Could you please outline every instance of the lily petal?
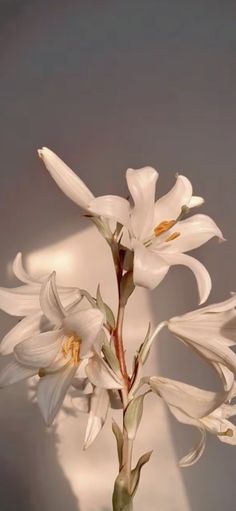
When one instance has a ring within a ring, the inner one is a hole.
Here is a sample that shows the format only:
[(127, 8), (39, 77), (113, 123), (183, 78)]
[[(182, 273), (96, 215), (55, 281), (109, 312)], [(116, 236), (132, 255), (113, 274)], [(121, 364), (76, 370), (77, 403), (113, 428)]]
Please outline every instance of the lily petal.
[(56, 274), (54, 271), (45, 282), (42, 286), (40, 294), (40, 301), (41, 307), (45, 315), (53, 325), (57, 326), (61, 325), (61, 324), (65, 317), (66, 313), (63, 307), (58, 294), (56, 284)]
[(134, 284), (138, 286), (142, 286), (149, 289), (154, 289), (163, 279), (167, 273), (170, 265), (160, 255), (141, 245), (140, 245), (135, 248), (134, 253), (134, 261), (133, 278)]
[(12, 267), (14, 273), (17, 278), (22, 282), (28, 284), (37, 284), (41, 282), (44, 278), (45, 277), (37, 278), (37, 279), (29, 275), (26, 271), (23, 265), (22, 257), (22, 253), (18, 252), (13, 262)]
[(109, 395), (107, 390), (103, 389), (95, 388), (93, 394), (91, 398), (91, 407), (86, 431), (85, 436), (84, 445), (84, 449), (87, 449), (93, 442), (101, 430), (106, 420), (107, 415), (109, 407)]
[(202, 197), (196, 196), (192, 196), (189, 203), (188, 202), (188, 207), (191, 208), (200, 206), (204, 203), (204, 199)]
[(120, 223), (130, 229), (130, 206), (129, 201), (121, 197), (112, 195), (108, 195), (106, 196), (101, 196), (94, 199), (90, 203), (88, 209), (90, 213), (103, 217), (107, 218), (112, 219)]
[(49, 426), (53, 423), (55, 417), (59, 411), (62, 405), (67, 391), (70, 386), (73, 379), (77, 370), (76, 366), (68, 365), (70, 366), (65, 366), (62, 370), (57, 372), (53, 374), (47, 375), (41, 378), (38, 385), (37, 395), (38, 403), (40, 409), (46, 424)]
[(89, 379), (93, 385), (100, 388), (109, 389), (119, 389), (123, 387), (122, 377), (115, 373), (102, 358), (95, 354), (89, 361), (86, 367), (86, 373)]
[(192, 194), (192, 186), (189, 180), (184, 176), (178, 175), (175, 183), (173, 187), (167, 194), (163, 196), (156, 202), (155, 207), (155, 226), (162, 222), (166, 220), (174, 220), (180, 215), (182, 206), (188, 206), (191, 200)]
[(153, 167), (145, 167), (140, 169), (128, 169), (126, 173), (126, 178), (129, 190), (134, 202), (134, 207), (132, 211), (132, 226), (133, 232), (136, 238), (141, 240), (152, 233), (154, 222), (154, 215), (155, 193), (156, 184), (158, 177), (158, 173)]
[(4, 355), (12, 352), (16, 345), (27, 338), (31, 336), (39, 333), (45, 330), (49, 330), (50, 324), (48, 320), (43, 316), (41, 312), (36, 312), (20, 320), (3, 338), (0, 345), (0, 353)]
[(96, 340), (99, 333), (103, 325), (104, 317), (100, 310), (92, 308), (92, 309), (83, 310), (74, 314), (70, 314), (65, 318), (63, 323), (65, 327), (69, 332), (76, 333), (81, 339), (80, 358), (85, 358), (88, 353), (91, 349)]
[(215, 236), (222, 240), (224, 239), (221, 231), (213, 220), (213, 219), (206, 215), (198, 214), (186, 219), (179, 222), (175, 225), (173, 229), (168, 232), (169, 237), (174, 232), (178, 232), (179, 236), (172, 241), (166, 242), (164, 248), (166, 252), (186, 252), (197, 248), (208, 241)]
[(7, 313), (11, 315), (18, 316), (25, 316), (31, 313), (36, 311), (40, 309), (39, 299), (39, 295), (40, 285), (37, 284), (33, 285), (24, 285), (14, 288), (8, 288), (0, 287), (0, 309)]
[(198, 428), (198, 430), (200, 434), (200, 438), (199, 440), (193, 448), (180, 460), (179, 465), (182, 468), (188, 467), (194, 464), (199, 460), (203, 453), (205, 449), (206, 443), (206, 433), (204, 429)]
[(36, 370), (31, 368), (25, 367), (18, 363), (13, 354), (8, 354), (10, 355), (5, 355), (0, 357), (0, 387), (4, 387), (26, 379), (31, 377), (38, 373)]
[(42, 159), (48, 171), (59, 187), (70, 199), (82, 208), (87, 209), (90, 202), (94, 197), (92, 193), (81, 179), (52, 151), (44, 146), (42, 149), (38, 150), (39, 157)]
[(150, 377), (150, 384), (153, 391), (157, 392), (169, 406), (174, 406), (193, 418), (198, 419), (210, 413), (224, 402), (227, 396), (227, 392), (218, 393), (204, 390), (182, 382), (160, 377)]
[(165, 254), (163, 257), (169, 265), (184, 265), (191, 269), (194, 274), (197, 281), (199, 295), (200, 301), (199, 303), (201, 304), (206, 301), (208, 297), (211, 290), (211, 280), (210, 276), (208, 272), (202, 263), (201, 263), (196, 259), (188, 255), (184, 254)]
[(57, 355), (61, 347), (62, 343), (61, 337), (62, 331), (57, 330), (38, 334), (38, 335), (21, 342), (15, 346), (14, 352), (16, 357), (19, 362), (27, 366), (39, 368), (43, 368), (48, 366), (53, 362)]

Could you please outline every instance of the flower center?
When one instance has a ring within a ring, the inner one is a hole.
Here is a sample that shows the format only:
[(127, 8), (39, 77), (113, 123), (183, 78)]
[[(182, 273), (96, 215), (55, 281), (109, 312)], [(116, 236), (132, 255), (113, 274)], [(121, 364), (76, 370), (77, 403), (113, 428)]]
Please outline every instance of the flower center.
[[(170, 221), (164, 220), (154, 228), (154, 233), (155, 237), (157, 237), (166, 232), (170, 229), (176, 224), (176, 220), (168, 220)], [(166, 239), (165, 238), (165, 242), (168, 242), (173, 240), (180, 236), (180, 232), (176, 232), (178, 231), (174, 232)]]
[(80, 361), (80, 350), (81, 340), (78, 336), (74, 335), (73, 335), (69, 337), (64, 342), (62, 346), (62, 352), (64, 357), (67, 358), (69, 354), (74, 365), (78, 364)]

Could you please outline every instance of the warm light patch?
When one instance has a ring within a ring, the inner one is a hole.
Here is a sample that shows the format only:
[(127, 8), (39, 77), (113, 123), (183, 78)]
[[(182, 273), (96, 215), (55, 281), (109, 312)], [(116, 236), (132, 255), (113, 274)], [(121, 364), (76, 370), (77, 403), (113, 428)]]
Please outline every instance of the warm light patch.
[(69, 336), (63, 344), (62, 348), (62, 352), (65, 358), (67, 358), (69, 354), (75, 366), (77, 364), (80, 362), (80, 350), (81, 340), (78, 336), (75, 335)]

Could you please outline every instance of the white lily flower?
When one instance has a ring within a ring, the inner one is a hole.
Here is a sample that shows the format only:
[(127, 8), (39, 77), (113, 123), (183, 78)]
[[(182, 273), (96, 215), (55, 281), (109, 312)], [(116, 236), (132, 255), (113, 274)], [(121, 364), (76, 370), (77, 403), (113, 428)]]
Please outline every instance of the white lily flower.
[[(5, 386), (36, 374), (40, 376), (37, 394), (39, 407), (47, 425), (51, 425), (63, 402), (66, 393), (82, 361), (90, 361), (90, 373), (93, 377), (92, 360), (94, 356), (93, 348), (100, 343), (99, 335), (102, 331), (104, 316), (98, 309), (92, 308), (76, 312), (66, 311), (60, 301), (55, 282), (55, 272), (42, 285), (40, 300), (43, 313), (53, 326), (49, 331), (37, 334), (17, 344), (12, 355), (3, 356), (0, 360), (0, 386)], [(104, 370), (98, 382), (105, 387), (111, 388), (111, 376), (109, 373), (106, 384), (106, 374)], [(113, 378), (113, 388), (120, 388), (122, 384)], [(95, 366), (95, 375), (98, 370), (98, 355), (96, 355)]]
[(223, 379), (224, 383), (226, 389), (231, 388), (236, 372), (236, 354), (229, 348), (236, 344), (236, 294), (233, 294), (230, 298), (222, 302), (204, 307), (177, 317), (171, 318), (167, 323), (169, 330), (179, 339), (192, 348), (209, 361), (215, 368)]
[(236, 426), (226, 419), (236, 414), (236, 405), (229, 405), (224, 403), (228, 398), (230, 391), (219, 392), (219, 393), (208, 391), (177, 381), (166, 378), (158, 377), (151, 377), (149, 381), (152, 390), (162, 397), (177, 420), (182, 423), (197, 427), (201, 434), (200, 440), (194, 448), (185, 456), (180, 460), (180, 466), (185, 467), (196, 463), (204, 451), (206, 443), (206, 431), (215, 435), (223, 442), (236, 445)]
[(203, 198), (192, 196), (192, 185), (186, 177), (178, 175), (174, 187), (165, 195), (155, 202), (155, 190), (158, 173), (151, 166), (135, 170), (129, 168), (126, 173), (127, 184), (134, 203), (132, 208), (129, 201), (117, 196), (105, 196), (94, 199), (90, 202), (89, 209), (91, 213), (115, 219), (128, 229), (131, 240), (131, 247), (134, 252), (134, 265), (133, 276), (135, 284), (151, 289), (155, 288), (163, 279), (172, 265), (184, 265), (190, 268), (196, 276), (201, 303), (207, 299), (211, 288), (211, 279), (205, 267), (197, 260), (185, 253), (200, 246), (215, 236), (223, 239), (221, 231), (210, 217), (205, 215), (195, 215), (182, 221), (184, 212), (203, 203)]
[[(50, 323), (42, 311), (40, 303), (40, 295), (42, 284), (48, 276), (44, 276), (40, 278), (36, 278), (28, 274), (25, 269), (22, 262), (22, 255), (19, 251), (13, 262), (13, 271), (15, 276), (24, 284), (15, 288), (10, 288), (0, 287), (0, 309), (11, 315), (24, 317), (12, 330), (5, 335), (1, 341), (0, 350), (1, 354), (7, 354), (11, 353), (17, 343), (34, 334), (39, 333), (50, 328)], [(63, 305), (66, 308), (79, 302), (82, 298), (79, 288), (58, 286), (59, 295)]]

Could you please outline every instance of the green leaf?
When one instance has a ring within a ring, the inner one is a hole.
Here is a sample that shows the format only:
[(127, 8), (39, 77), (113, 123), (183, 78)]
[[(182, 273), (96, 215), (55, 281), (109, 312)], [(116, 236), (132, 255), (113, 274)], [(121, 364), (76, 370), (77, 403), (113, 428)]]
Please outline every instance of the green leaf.
[(125, 426), (128, 436), (129, 439), (131, 440), (135, 439), (138, 428), (142, 417), (143, 411), (143, 403), (145, 395), (146, 394), (143, 394), (133, 399), (128, 405), (125, 412), (124, 421)]
[(133, 280), (133, 272), (131, 271), (128, 272), (123, 275), (123, 276), (121, 280), (120, 287), (120, 304), (123, 306), (125, 306), (128, 300), (128, 299), (132, 293), (134, 291), (135, 287)]
[(128, 491), (128, 487), (127, 476), (124, 468), (123, 468), (118, 475), (115, 481), (114, 489), (113, 494), (112, 500), (113, 506), (113, 511), (133, 511), (132, 497), (129, 493)]
[(118, 372), (120, 376), (120, 367), (119, 362), (110, 344), (106, 343), (102, 345), (102, 350), (107, 361), (109, 365), (117, 375)]
[(122, 459), (123, 441), (123, 435), (121, 430), (119, 426), (115, 421), (113, 418), (112, 423), (112, 430), (115, 436), (117, 444), (117, 450), (119, 462), (119, 468), (121, 468), (122, 464)]
[(105, 304), (102, 298), (100, 290), (100, 285), (98, 285), (96, 299), (97, 306), (104, 315), (109, 326), (113, 329), (115, 328), (115, 319), (112, 311), (107, 304)]
[(133, 269), (134, 252), (128, 249), (127, 248), (124, 252), (123, 262), (123, 266), (124, 270), (128, 271), (132, 271)]
[(148, 462), (150, 458), (153, 451), (149, 451), (140, 457), (136, 466), (131, 472), (131, 493), (133, 498), (137, 490), (140, 478), (141, 472), (142, 467)]
[(151, 325), (150, 321), (149, 323), (146, 335), (144, 340), (140, 347), (139, 352), (139, 356), (142, 363), (143, 364), (145, 363), (148, 357), (150, 350), (149, 348), (147, 351), (146, 347), (150, 337)]

